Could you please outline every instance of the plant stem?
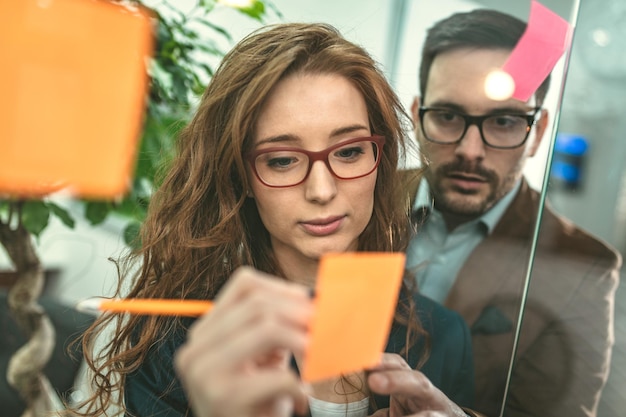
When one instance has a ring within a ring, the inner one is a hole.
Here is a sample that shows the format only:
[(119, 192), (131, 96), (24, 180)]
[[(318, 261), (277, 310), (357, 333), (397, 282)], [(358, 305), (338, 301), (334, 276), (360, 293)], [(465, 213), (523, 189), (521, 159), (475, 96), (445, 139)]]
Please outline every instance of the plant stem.
[(5, 249), (14, 266), (17, 282), (9, 289), (8, 300), (9, 307), (14, 318), (29, 340), (10, 359), (7, 374), (7, 379), (10, 385), (17, 390), (22, 399), (27, 403), (27, 409), (23, 416), (42, 417), (51, 411), (51, 401), (48, 394), (50, 390), (45, 389), (48, 384), (42, 371), (52, 354), (55, 342), (55, 334), (53, 325), (43, 309), (38, 303), (38, 299), (42, 291), (44, 280), (44, 274), (30, 234), (19, 222), (15, 228), (11, 227), (10, 223), (0, 223), (0, 243)]

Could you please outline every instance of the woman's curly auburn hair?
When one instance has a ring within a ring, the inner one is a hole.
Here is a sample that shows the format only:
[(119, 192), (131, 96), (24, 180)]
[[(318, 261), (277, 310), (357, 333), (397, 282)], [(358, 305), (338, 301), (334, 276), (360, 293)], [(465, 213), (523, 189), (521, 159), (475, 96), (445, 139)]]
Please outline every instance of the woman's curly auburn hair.
[[(344, 39), (334, 27), (324, 24), (307, 24), (294, 23), (267, 26), (251, 34), (238, 43), (224, 58), (205, 91), (194, 117), (182, 131), (177, 143), (177, 152), (150, 204), (147, 217), (142, 227), (140, 249), (130, 253), (118, 270), (121, 279), (115, 296), (134, 298), (213, 299), (237, 266), (250, 265), (264, 272), (282, 275), (273, 254), (268, 233), (260, 219), (253, 199), (246, 198), (248, 179), (244, 155), (250, 148), (256, 123), (267, 97), (281, 80), (292, 74), (331, 74), (345, 77), (360, 91), (366, 102), (371, 132), (386, 138), (377, 175), (372, 218), (359, 239), (359, 251), (405, 251), (409, 237), (409, 204), (403, 178), (398, 171), (398, 162), (406, 150), (409, 119), (398, 98), (373, 59), (364, 49)], [(103, 315), (82, 338), (86, 361), (93, 374), (94, 393), (76, 413), (87, 416), (100, 415), (111, 403), (122, 407), (121, 394), (126, 375), (138, 369), (150, 348), (183, 325), (180, 321), (159, 317)], [(411, 297), (401, 297), (402, 303), (394, 319), (407, 327), (407, 346), (422, 330), (417, 319)], [(94, 349), (94, 341), (102, 335), (106, 342), (98, 349)], [(124, 284), (129, 279), (130, 291), (123, 291)], [(141, 265), (132, 274), (132, 265)]]

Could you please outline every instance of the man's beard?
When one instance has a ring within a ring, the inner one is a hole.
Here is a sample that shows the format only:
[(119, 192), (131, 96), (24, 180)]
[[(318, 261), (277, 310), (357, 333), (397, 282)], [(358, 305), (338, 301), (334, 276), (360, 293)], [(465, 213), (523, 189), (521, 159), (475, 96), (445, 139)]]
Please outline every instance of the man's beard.
[[(508, 190), (502, 188), (505, 184), (499, 187), (500, 183), (500, 177), (492, 170), (486, 169), (480, 165), (461, 160), (458, 160), (451, 163), (441, 166), (434, 172), (427, 169), (425, 175), (428, 180), (435, 206), (441, 212), (463, 217), (474, 218), (479, 217), (493, 206)], [(477, 200), (471, 196), (477, 196), (478, 192), (449, 185), (444, 189), (443, 182), (444, 180), (451, 177), (453, 173), (456, 174), (468, 174), (480, 177), (489, 188), (489, 193), (485, 196)], [(463, 198), (464, 194), (468, 198)]]

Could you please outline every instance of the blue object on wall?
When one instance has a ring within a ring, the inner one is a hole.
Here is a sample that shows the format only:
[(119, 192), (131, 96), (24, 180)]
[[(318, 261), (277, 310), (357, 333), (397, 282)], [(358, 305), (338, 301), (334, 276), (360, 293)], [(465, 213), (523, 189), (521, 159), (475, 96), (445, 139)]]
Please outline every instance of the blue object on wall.
[(558, 133), (556, 139), (551, 170), (551, 181), (563, 186), (565, 188), (572, 191), (578, 190), (582, 183), (584, 171), (584, 159), (589, 147), (589, 144), (586, 138), (578, 134), (562, 133)]

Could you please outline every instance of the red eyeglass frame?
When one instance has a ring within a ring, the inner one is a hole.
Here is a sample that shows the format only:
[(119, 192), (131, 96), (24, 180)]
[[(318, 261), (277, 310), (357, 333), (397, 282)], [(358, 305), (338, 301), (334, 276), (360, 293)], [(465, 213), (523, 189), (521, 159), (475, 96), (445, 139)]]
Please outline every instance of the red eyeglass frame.
[[(378, 135), (354, 138), (349, 140), (338, 143), (323, 150), (317, 151), (310, 151), (297, 147), (278, 147), (266, 148), (249, 152), (245, 156), (253, 172), (260, 182), (266, 186), (272, 188), (286, 188), (296, 186), (301, 184), (308, 178), (314, 162), (319, 161), (323, 161), (330, 173), (335, 177), (342, 180), (355, 179), (364, 177), (370, 174), (376, 170), (380, 163), (382, 150), (385, 143), (385, 137)], [(303, 179), (298, 183), (287, 185), (275, 185), (267, 184), (260, 176), (257, 171), (255, 161), (258, 156), (262, 154), (276, 151), (292, 151), (306, 154), (309, 162), (307, 172)], [(336, 174), (330, 165), (328, 159), (328, 155), (334, 150), (350, 144), (363, 141), (367, 141), (374, 142), (378, 148), (378, 152), (376, 162), (370, 171), (364, 174), (354, 177), (342, 177)]]

